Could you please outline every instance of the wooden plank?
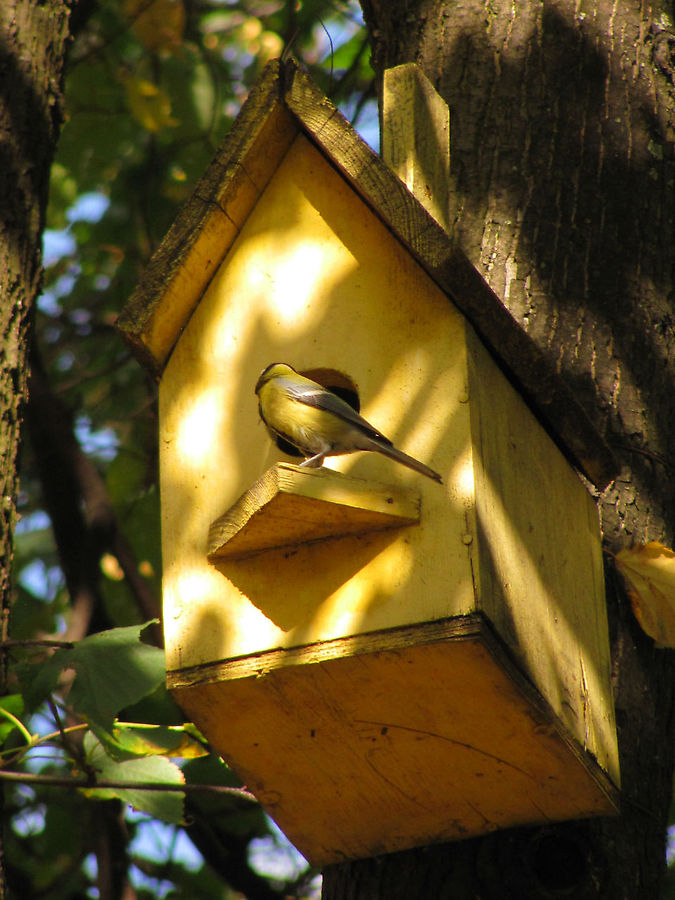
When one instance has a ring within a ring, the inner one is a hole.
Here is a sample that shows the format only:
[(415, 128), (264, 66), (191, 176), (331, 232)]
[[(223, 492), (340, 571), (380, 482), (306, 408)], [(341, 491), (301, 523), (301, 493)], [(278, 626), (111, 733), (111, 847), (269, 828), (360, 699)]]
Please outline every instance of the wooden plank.
[(496, 828), (615, 813), (617, 792), (589, 755), (582, 753), (510, 660), (482, 617), (471, 616), (463, 638), (442, 639), (443, 626), (439, 626), (436, 641), (426, 630), (420, 643), (404, 628), (398, 642), (383, 634), (362, 653), (363, 639), (354, 638), (351, 655), (326, 653), (307, 647), (305, 661), (284, 651), (271, 667), (268, 659), (252, 658), (247, 672), (232, 665), (225, 680), (210, 677), (217, 665), (202, 667), (202, 683), (174, 681), (174, 696), (305, 856), (315, 865), (397, 851), (411, 847), (487, 833)]
[(449, 108), (418, 66), (412, 62), (385, 70), (381, 105), (382, 129), (380, 154), (387, 166), (394, 172), (431, 216), (447, 231), (449, 226), (450, 120)]
[(420, 497), (395, 485), (387, 485), (349, 477), (332, 470), (303, 468), (287, 463), (277, 463), (247, 490), (224, 515), (213, 522), (209, 532), (207, 559), (243, 559), (264, 551), (352, 535), (358, 535), (413, 524), (420, 520)]
[(462, 640), (479, 636), (491, 628), (482, 614), (471, 614), (429, 622), (417, 623), (413, 625), (387, 629), (294, 647), (271, 650), (244, 657), (193, 666), (167, 672), (167, 686), (172, 690), (239, 678), (256, 677), (286, 666), (300, 666), (367, 653), (388, 651), (440, 641)]
[(512, 386), (507, 382), (475, 334), (467, 328), (472, 443), (476, 460), (475, 489), (480, 590), (479, 604), (571, 734), (590, 751), (618, 786), (620, 779), (615, 717), (611, 685), (610, 656), (599, 521), (595, 502)]
[(267, 68), (253, 89), (225, 140), (148, 264), (137, 287), (118, 319), (117, 328), (142, 364), (158, 378), (172, 349), (209, 282), (237, 236), (251, 209), (261, 194), (297, 133), (297, 126), (279, 99), (278, 68), (274, 65)]
[(527, 399), (544, 425), (554, 437), (561, 448), (597, 488), (602, 489), (617, 475), (618, 465), (612, 453), (572, 391), (562, 379), (552, 363), (516, 321), (458, 246), (420, 205), (401, 182), (359, 137), (344, 118), (295, 64), (288, 62), (284, 71), (285, 101), (308, 135), (327, 155), (353, 187), (469, 320), (508, 376)]
[[(146, 269), (139, 286), (119, 317), (118, 328), (139, 359), (155, 376), (159, 376), (176, 340), (223, 256), (235, 238), (247, 210), (265, 186), (300, 126), (317, 143), (360, 195), (463, 312), (569, 457), (600, 490), (618, 473), (614, 457), (579, 402), (549, 362), (464, 255), (398, 179), (366, 145), (332, 105), (292, 60), (281, 66), (276, 61), (269, 64), (212, 163)], [(287, 115), (278, 99), (280, 90), (293, 117)]]

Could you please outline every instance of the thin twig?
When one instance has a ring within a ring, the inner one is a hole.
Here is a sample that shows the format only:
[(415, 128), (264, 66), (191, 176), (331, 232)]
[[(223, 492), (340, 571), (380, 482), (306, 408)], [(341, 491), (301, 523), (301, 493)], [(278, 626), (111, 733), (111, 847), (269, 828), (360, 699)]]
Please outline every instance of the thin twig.
[(660, 464), (668, 470), (672, 469), (671, 463), (661, 455), (647, 449), (621, 444), (616, 444), (617, 448), (633, 453), (641, 455), (651, 460)]
[(87, 765), (82, 747), (71, 741), (69, 736), (63, 723), (58, 709), (52, 697), (47, 697), (47, 702), (57, 727), (62, 746), (68, 756), (75, 760), (79, 766), (91, 776), (94, 774), (92, 769)]
[(159, 792), (216, 793), (229, 795), (256, 802), (257, 798), (250, 792), (242, 788), (236, 788), (219, 785), (193, 784), (173, 785), (154, 782), (130, 782), (110, 780), (93, 781), (88, 779), (79, 779), (28, 773), (10, 772), (0, 770), (0, 780), (30, 784), (59, 787), (94, 789), (102, 788), (109, 789), (155, 791)]
[(4, 649), (36, 647), (50, 647), (68, 649), (72, 649), (75, 645), (73, 641), (64, 641), (53, 639), (35, 639), (17, 640), (7, 639), (0, 642), (0, 648)]

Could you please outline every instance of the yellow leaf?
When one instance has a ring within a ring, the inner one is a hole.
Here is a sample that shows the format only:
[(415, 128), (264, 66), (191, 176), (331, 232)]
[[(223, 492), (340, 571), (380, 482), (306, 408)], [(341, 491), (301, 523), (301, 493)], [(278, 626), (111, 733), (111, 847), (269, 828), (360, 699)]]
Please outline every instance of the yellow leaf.
[(645, 545), (637, 545), (630, 549), (621, 550), (615, 557), (617, 567), (626, 580), (634, 614), (643, 630), (660, 646), (675, 647), (675, 552), (657, 542), (651, 542)]
[(192, 726), (163, 726), (133, 723), (117, 722), (113, 728), (113, 739), (124, 752), (140, 757), (154, 755), (192, 759), (208, 755), (208, 749), (193, 736), (189, 732)]
[(124, 9), (125, 14), (132, 23), (134, 30), (145, 47), (152, 52), (164, 52), (175, 53), (180, 47), (185, 27), (186, 15), (183, 0), (125, 0)]
[(178, 121), (172, 118), (170, 100), (167, 94), (160, 88), (152, 82), (138, 78), (126, 78), (125, 84), (129, 108), (134, 118), (149, 131), (156, 133), (167, 127), (178, 125)]

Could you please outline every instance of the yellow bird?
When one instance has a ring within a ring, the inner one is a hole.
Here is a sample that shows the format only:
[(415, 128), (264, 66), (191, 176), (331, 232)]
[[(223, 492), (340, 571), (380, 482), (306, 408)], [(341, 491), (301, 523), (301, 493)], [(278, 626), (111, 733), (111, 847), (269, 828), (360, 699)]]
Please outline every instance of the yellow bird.
[(259, 413), (272, 437), (284, 439), (306, 457), (300, 466), (315, 467), (321, 466), (325, 457), (346, 454), (360, 450), (378, 452), (442, 484), (441, 476), (423, 463), (395, 448), (390, 440), (372, 426), (341, 398), (318, 383), (297, 373), (291, 366), (283, 363), (273, 363), (265, 368), (258, 379), (255, 389), (259, 402)]

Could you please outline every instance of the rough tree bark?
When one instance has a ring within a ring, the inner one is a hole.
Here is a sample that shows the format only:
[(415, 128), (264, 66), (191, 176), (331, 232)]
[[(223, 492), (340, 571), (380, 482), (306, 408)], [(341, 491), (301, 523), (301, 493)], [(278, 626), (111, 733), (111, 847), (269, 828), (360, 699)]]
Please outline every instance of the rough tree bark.
[(672, 447), (675, 443), (675, 331), (673, 277), (675, 90), (675, 33), (667, 29), (666, 4), (607, 0), (490, 0), (362, 0), (377, 76), (403, 62), (417, 62), (451, 108), (450, 220), (466, 252), (515, 316), (553, 360), (605, 435), (623, 467), (621, 475), (598, 499), (603, 526), (623, 792), (620, 818), (560, 824), (544, 829), (514, 829), (478, 839), (328, 868), (324, 877), (324, 900), (430, 897), (474, 898), (657, 898), (663, 876), (666, 820), (672, 787), (675, 710), (675, 653), (655, 648), (636, 626), (609, 554), (636, 541), (660, 540), (672, 547), (675, 539)]
[[(20, 410), (26, 393), (26, 356), (28, 327), (31, 309), (39, 289), (41, 274), (41, 238), (46, 207), (50, 168), (61, 122), (62, 79), (68, 29), (68, 5), (62, 0), (3, 0), (0, 4), (0, 433), (0, 474), (2, 497), (0, 508), (0, 601), (4, 636), (10, 597), (10, 576), (18, 484), (16, 462), (19, 439)], [(4, 692), (4, 658), (0, 653), (0, 689)], [(4, 896), (4, 881), (0, 864), (0, 896)]]

